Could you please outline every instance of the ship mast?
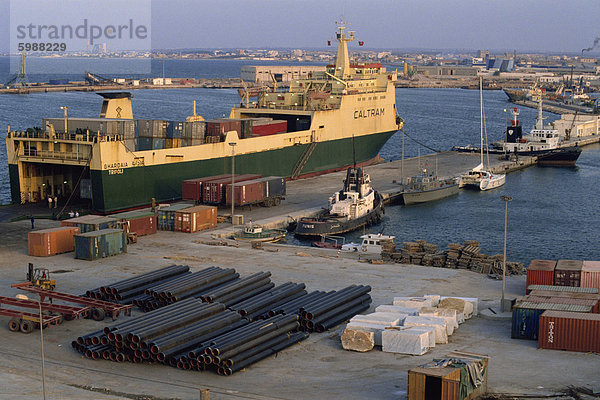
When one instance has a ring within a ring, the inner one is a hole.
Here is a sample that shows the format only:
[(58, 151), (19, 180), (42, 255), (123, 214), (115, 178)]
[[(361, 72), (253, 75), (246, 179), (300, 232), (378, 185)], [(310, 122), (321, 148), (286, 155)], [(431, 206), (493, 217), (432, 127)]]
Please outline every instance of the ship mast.
[(349, 71), (350, 67), (350, 63), (348, 51), (347, 42), (354, 41), (354, 32), (352, 31), (349, 32), (349, 37), (345, 37), (344, 31), (347, 29), (342, 20), (339, 24), (339, 33), (337, 33), (338, 48), (335, 66), (335, 76), (341, 79), (344, 79), (344, 75)]

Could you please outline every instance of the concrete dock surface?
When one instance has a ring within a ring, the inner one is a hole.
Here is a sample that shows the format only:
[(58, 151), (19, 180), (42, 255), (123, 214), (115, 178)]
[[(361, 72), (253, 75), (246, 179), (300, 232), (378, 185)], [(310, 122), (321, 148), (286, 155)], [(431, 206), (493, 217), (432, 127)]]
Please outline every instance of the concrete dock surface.
[[(117, 398), (180, 399), (200, 399), (200, 388), (209, 388), (211, 399), (404, 399), (407, 393), (407, 370), (456, 350), (490, 355), (489, 392), (497, 393), (553, 395), (571, 385), (588, 387), (600, 392), (600, 355), (537, 349), (537, 341), (510, 339), (510, 321), (475, 317), (460, 326), (447, 345), (439, 345), (423, 356), (413, 356), (385, 353), (377, 349), (367, 353), (343, 351), (340, 342), (342, 324), (324, 333), (313, 334), (306, 340), (228, 377), (219, 376), (211, 372), (184, 371), (160, 365), (124, 363), (85, 359), (69, 345), (77, 337), (111, 325), (112, 321), (75, 320), (44, 330), (46, 378), (46, 387), (49, 399), (113, 399)], [(93, 288), (171, 264), (188, 264), (194, 271), (210, 266), (234, 267), (243, 276), (262, 271), (271, 271), (274, 283), (304, 282), (309, 290), (334, 290), (353, 284), (371, 285), (373, 302), (370, 311), (380, 304), (391, 304), (394, 296), (412, 296), (428, 294), (476, 297), (480, 299), (479, 310), (497, 307), (501, 292), (501, 282), (470, 271), (395, 264), (368, 264), (348, 254), (338, 258), (335, 251), (282, 245), (266, 245), (264, 250), (251, 249), (248, 244), (232, 247), (205, 245), (206, 233), (191, 234), (160, 231), (156, 234), (139, 238), (138, 244), (130, 245), (126, 254), (95, 261), (75, 260), (72, 253), (45, 258), (27, 256), (27, 233), (30, 229), (29, 220), (0, 224), (0, 294), (14, 297), (18, 292), (11, 284), (24, 281), (27, 263), (48, 268), (60, 291), (77, 294)], [(40, 337), (38, 329), (29, 335), (9, 332), (6, 326), (9, 318), (1, 318), (0, 371), (0, 398), (27, 399), (41, 397)], [(507, 299), (525, 294), (525, 276), (507, 277)], [(56, 221), (38, 221), (39, 228), (57, 226)], [(332, 178), (331, 187), (336, 187), (337, 180)]]
[[(421, 357), (386, 353), (376, 349), (366, 354), (344, 351), (339, 340), (344, 323), (325, 333), (311, 334), (308, 339), (229, 377), (223, 377), (211, 372), (192, 372), (159, 365), (95, 361), (84, 358), (72, 348), (70, 342), (80, 336), (111, 325), (112, 321), (75, 320), (44, 330), (47, 398), (81, 399), (149, 398), (154, 399), (200, 399), (199, 389), (209, 388), (211, 399), (404, 399), (407, 394), (407, 371), (456, 350), (490, 355), (489, 392), (551, 396), (573, 385), (600, 391), (600, 355), (537, 349), (537, 341), (510, 339), (511, 321), (479, 317), (469, 320), (456, 331), (447, 345), (439, 345)], [(207, 245), (213, 236), (232, 232), (229, 222), (218, 225), (216, 229), (193, 234), (160, 231), (156, 234), (139, 238), (137, 244), (130, 245), (126, 254), (95, 261), (75, 260), (72, 253), (45, 258), (27, 256), (27, 236), (32, 224), (27, 220), (0, 223), (0, 295), (15, 297), (18, 292), (11, 284), (25, 281), (27, 264), (48, 268), (60, 291), (79, 294), (99, 286), (172, 264), (188, 264), (194, 271), (210, 266), (233, 267), (243, 276), (262, 271), (271, 271), (275, 284), (290, 282), (305, 283), (308, 290), (336, 290), (352, 284), (371, 285), (373, 302), (369, 312), (381, 304), (391, 304), (394, 297), (434, 294), (480, 298), (479, 309), (497, 308), (501, 294), (501, 282), (471, 271), (396, 264), (368, 264), (351, 253), (338, 256), (336, 251), (322, 249), (267, 244), (264, 250), (256, 250), (243, 243), (236, 247)], [(28, 335), (8, 332), (8, 317), (0, 319), (2, 337), (0, 348), (0, 398), (27, 399), (42, 395), (39, 330)], [(341, 172), (289, 182), (286, 200), (278, 207), (256, 207), (235, 210), (246, 220), (280, 227), (293, 218), (313, 213), (326, 206), (328, 197), (341, 187), (345, 172)], [(404, 176), (414, 175), (424, 168), (434, 172), (437, 161), (438, 176), (456, 176), (479, 164), (479, 154), (444, 152), (404, 161)], [(394, 193), (401, 178), (401, 160), (366, 167), (375, 188), (383, 193)], [(507, 280), (507, 299), (525, 295), (525, 276), (509, 276)], [(493, 167), (500, 171), (526, 167), (527, 159), (512, 163), (490, 155)], [(36, 229), (59, 226), (57, 221), (36, 219)], [(11, 216), (11, 208), (4, 208), (3, 213)], [(221, 208), (220, 214), (231, 212)]]

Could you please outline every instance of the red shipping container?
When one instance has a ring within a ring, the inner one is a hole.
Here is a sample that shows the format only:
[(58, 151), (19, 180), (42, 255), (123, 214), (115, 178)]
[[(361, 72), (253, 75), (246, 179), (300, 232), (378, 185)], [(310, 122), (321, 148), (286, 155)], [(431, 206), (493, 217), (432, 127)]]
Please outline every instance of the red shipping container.
[(581, 274), (581, 282), (580, 286), (588, 288), (596, 288), (600, 290), (600, 261), (584, 261), (583, 264)]
[(241, 138), (241, 120), (237, 119), (217, 119), (213, 120), (206, 121), (206, 136), (224, 136), (226, 132), (232, 131), (236, 131)]
[(533, 284), (550, 285), (552, 286), (554, 283), (554, 273), (556, 264), (556, 260), (532, 260), (527, 270), (526, 288)]
[(49, 256), (74, 251), (74, 235), (80, 234), (80, 228), (76, 227), (59, 227), (29, 232), (28, 233), (28, 248), (30, 256)]
[[(225, 191), (227, 184), (231, 184), (231, 176), (227, 177), (229, 178), (225, 178), (207, 182), (203, 184), (202, 191), (202, 200), (204, 203), (215, 204), (221, 204), (225, 199)], [(246, 175), (235, 175), (234, 183), (239, 182), (260, 178), (260, 175), (244, 174)]]
[(263, 136), (287, 132), (287, 121), (283, 120), (274, 120), (272, 121), (254, 121), (252, 128), (252, 134), (255, 135)]
[(217, 226), (217, 211), (216, 207), (206, 206), (197, 206), (175, 211), (174, 220), (174, 230), (191, 233), (207, 229), (213, 228)]
[(231, 174), (220, 174), (222, 175), (211, 176), (200, 178), (185, 180), (182, 183), (182, 200), (187, 200), (202, 201), (202, 184), (209, 181), (221, 179), (228, 177), (231, 177)]
[(134, 232), (138, 236), (142, 236), (156, 233), (157, 229), (157, 219), (156, 215), (146, 215), (148, 216), (143, 216), (126, 220), (123, 225), (125, 232)]
[[(251, 181), (236, 182), (234, 185), (234, 204), (238, 206), (261, 203), (265, 198), (264, 193), (264, 181), (250, 180)], [(232, 204), (231, 196), (232, 192), (231, 188), (231, 184), (228, 184), (225, 190), (226, 204)]]
[(600, 334), (600, 314), (595, 314), (555, 311), (545, 311), (540, 317), (539, 321), (538, 348), (560, 350), (584, 352), (600, 352)]
[(556, 265), (554, 276), (554, 285), (559, 286), (565, 286), (580, 287), (581, 273), (583, 265), (583, 261), (579, 260), (559, 260)]
[(597, 299), (589, 299), (572, 297), (564, 296), (549, 296), (529, 295), (522, 298), (522, 301), (526, 301), (542, 303), (562, 304), (573, 305), (578, 305), (591, 306), (592, 308), (591, 313), (600, 313), (600, 305)]

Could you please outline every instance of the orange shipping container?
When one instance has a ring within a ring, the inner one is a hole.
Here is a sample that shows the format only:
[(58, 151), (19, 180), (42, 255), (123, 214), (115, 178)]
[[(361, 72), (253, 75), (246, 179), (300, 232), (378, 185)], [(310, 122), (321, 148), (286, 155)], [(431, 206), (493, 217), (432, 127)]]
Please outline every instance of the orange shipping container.
[(74, 251), (74, 235), (79, 234), (81, 229), (77, 227), (60, 227), (54, 228), (28, 232), (28, 240), (29, 256), (49, 256)]
[(175, 211), (174, 224), (174, 230), (191, 233), (216, 227), (217, 223), (217, 208), (209, 206), (197, 206)]
[(598, 288), (600, 291), (600, 261), (584, 261), (583, 264), (581, 274), (581, 287), (592, 288)]

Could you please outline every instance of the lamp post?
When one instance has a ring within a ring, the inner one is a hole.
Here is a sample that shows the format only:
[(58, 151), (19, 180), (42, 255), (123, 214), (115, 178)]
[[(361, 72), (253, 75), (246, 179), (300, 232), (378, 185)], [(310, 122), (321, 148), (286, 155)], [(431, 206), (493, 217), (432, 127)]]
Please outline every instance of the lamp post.
[(67, 128), (68, 128), (67, 124), (68, 120), (68, 106), (62, 106), (61, 108), (64, 112), (64, 126), (65, 134), (69, 133)]
[[(43, 328), (43, 317), (42, 313), (41, 298), (38, 302), (39, 308), (39, 317), (41, 348), (42, 372), (42, 379), (43, 399), (46, 400), (45, 379), (45, 370), (44, 351)], [(20, 300), (30, 300), (26, 295), (20, 294), (16, 294), (16, 298)]]
[(505, 298), (505, 288), (506, 266), (506, 259), (507, 237), (507, 220), (508, 202), (512, 201), (512, 197), (503, 195), (502, 194), (501, 198), (505, 203), (504, 239), (503, 263), (502, 284), (501, 312), (505, 312), (505, 304), (504, 306)]
[(231, 215), (232, 227), (234, 224), (234, 196), (235, 190), (234, 192), (235, 174), (235, 147), (238, 143), (232, 142), (227, 143), (231, 146), (232, 150), (232, 159), (231, 186)]

